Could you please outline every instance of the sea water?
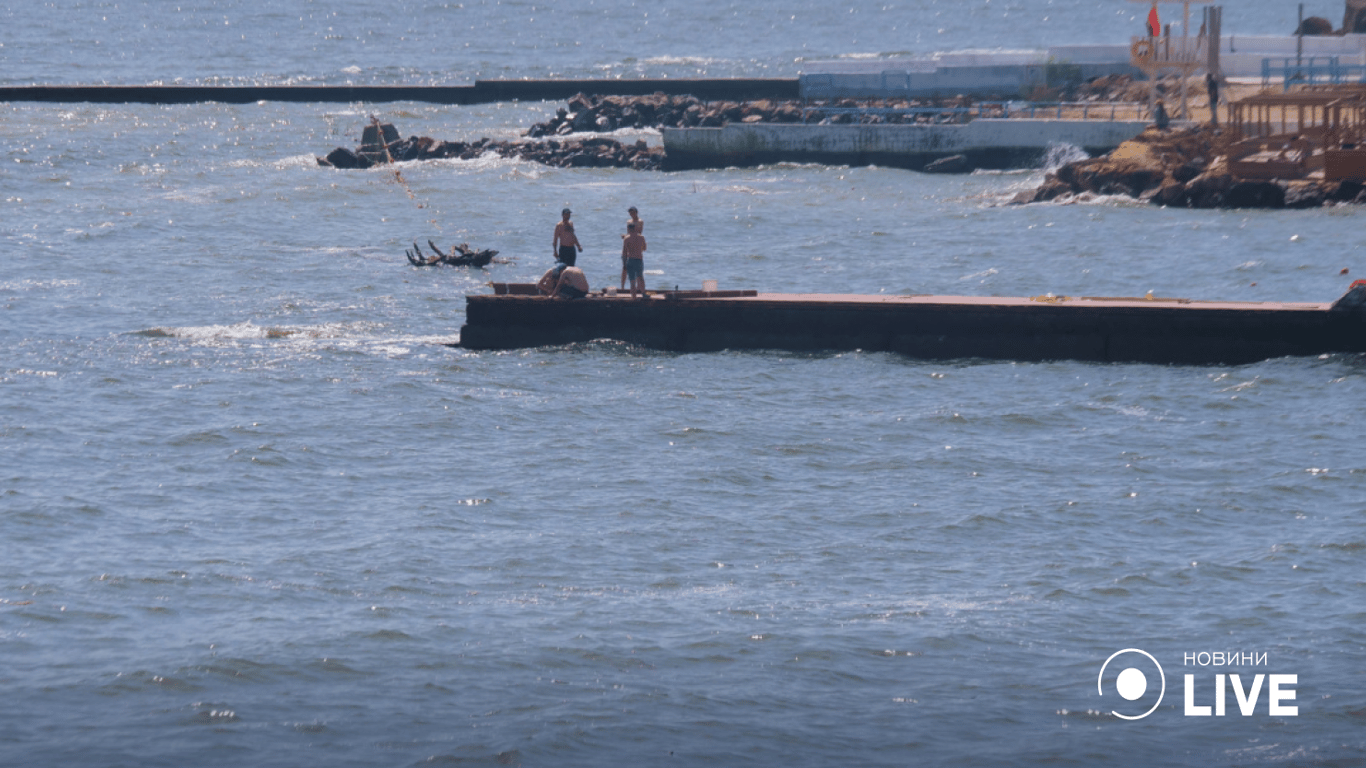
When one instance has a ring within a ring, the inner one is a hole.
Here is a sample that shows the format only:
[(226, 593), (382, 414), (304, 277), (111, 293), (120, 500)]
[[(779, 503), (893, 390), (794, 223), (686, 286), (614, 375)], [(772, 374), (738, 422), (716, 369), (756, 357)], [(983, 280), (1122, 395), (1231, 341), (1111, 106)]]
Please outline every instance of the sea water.
[[(64, 766), (777, 765), (1361, 765), (1365, 760), (1366, 453), (1361, 446), (1366, 363), (1354, 354), (1205, 367), (913, 360), (878, 352), (668, 354), (610, 342), (494, 353), (457, 350), (465, 296), (543, 273), (560, 207), (573, 207), (593, 287), (614, 284), (628, 205), (646, 220), (648, 285), (879, 294), (1187, 296), (1200, 299), (1332, 301), (1363, 271), (1358, 207), (1269, 212), (1168, 210), (1104, 197), (1063, 205), (1007, 206), (1042, 170), (941, 177), (888, 169), (790, 165), (673, 174), (547, 167), (491, 157), (348, 172), (319, 168), (313, 157), (355, 143), (372, 114), (415, 136), (514, 138), (560, 105), (522, 102), (459, 107), (413, 104), (0, 105), (0, 765)], [(459, 83), (475, 77), (790, 76), (814, 58), (1126, 40), (1146, 8), (1123, 2), (803, 3), (780, 9), (721, 2), (655, 5), (614, 0), (588, 3), (236, 3), (54, 2), (0, 9), (0, 82), (41, 83)], [(506, 261), (483, 270), (410, 267), (402, 251), (427, 241), (497, 249)], [(1258, 1), (1228, 8), (1224, 26), (1246, 34), (1287, 32), (1297, 9)], [(1296, 715), (1271, 714), (1271, 675), (1296, 675), (1291, 685)], [(1145, 694), (1131, 702), (1118, 694), (1119, 667), (1146, 674)], [(1217, 702), (1223, 674), (1224, 715), (1187, 716)], [(1250, 716), (1238, 706), (1261, 674)]]

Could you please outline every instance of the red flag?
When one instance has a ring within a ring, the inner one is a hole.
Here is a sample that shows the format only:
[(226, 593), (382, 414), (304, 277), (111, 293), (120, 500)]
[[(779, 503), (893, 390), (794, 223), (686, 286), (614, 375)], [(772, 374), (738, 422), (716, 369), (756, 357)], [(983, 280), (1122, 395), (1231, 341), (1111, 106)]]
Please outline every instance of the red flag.
[(1154, 4), (1151, 9), (1147, 20), (1150, 36), (1158, 38), (1161, 34), (1161, 28), (1156, 4)]

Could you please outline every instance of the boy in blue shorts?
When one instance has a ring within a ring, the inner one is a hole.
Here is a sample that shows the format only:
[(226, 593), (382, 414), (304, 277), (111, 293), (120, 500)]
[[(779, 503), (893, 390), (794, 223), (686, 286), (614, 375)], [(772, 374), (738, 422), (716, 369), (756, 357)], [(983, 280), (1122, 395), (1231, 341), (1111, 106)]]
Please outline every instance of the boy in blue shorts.
[(630, 289), (632, 297), (636, 297), (639, 290), (641, 299), (646, 297), (643, 275), (643, 254), (647, 247), (644, 237), (637, 230), (637, 225), (633, 222), (627, 224), (627, 234), (623, 241), (622, 257), (627, 277), (630, 281)]

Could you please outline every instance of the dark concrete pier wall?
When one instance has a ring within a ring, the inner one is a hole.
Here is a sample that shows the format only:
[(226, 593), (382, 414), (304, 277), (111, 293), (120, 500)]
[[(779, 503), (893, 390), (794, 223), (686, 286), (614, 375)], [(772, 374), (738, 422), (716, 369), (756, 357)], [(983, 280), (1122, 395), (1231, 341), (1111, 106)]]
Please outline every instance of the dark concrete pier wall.
[(926, 359), (983, 358), (1035, 361), (1061, 359), (1196, 364), (1239, 364), (1277, 357), (1366, 351), (1366, 314), (1360, 310), (1332, 311), (1329, 304), (1202, 303), (1136, 299), (1072, 300), (1056, 303), (1017, 299), (990, 299), (970, 297), (833, 297), (762, 294), (752, 298), (692, 299), (601, 297), (564, 301), (525, 296), (470, 296), (460, 346), (472, 349), (504, 349), (613, 339), (663, 350), (690, 352), (745, 349), (889, 351)]
[(198, 86), (114, 85), (37, 85), (0, 87), (0, 102), (115, 103), (180, 104), (210, 102), (241, 104), (262, 101), (319, 103), (328, 102), (353, 103), (358, 102), (375, 103), (409, 101), (459, 105), (518, 100), (566, 100), (579, 93), (632, 96), (662, 92), (669, 95), (692, 95), (704, 100), (794, 99), (800, 97), (797, 78), (737, 78), (733, 79), (656, 79), (480, 80), (469, 86), (412, 86), (390, 85), (326, 86)]

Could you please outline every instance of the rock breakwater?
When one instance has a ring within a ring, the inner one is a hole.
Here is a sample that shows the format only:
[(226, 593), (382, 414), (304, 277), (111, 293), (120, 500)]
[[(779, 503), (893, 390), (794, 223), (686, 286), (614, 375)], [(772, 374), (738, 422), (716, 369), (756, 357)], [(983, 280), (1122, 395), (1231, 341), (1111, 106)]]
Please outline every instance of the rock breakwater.
[(404, 139), (391, 124), (366, 126), (359, 149), (339, 147), (317, 160), (320, 166), (342, 169), (363, 169), (394, 162), (449, 159), (475, 159), (490, 153), (506, 158), (515, 158), (558, 167), (585, 167), (630, 168), (638, 170), (658, 170), (663, 166), (664, 150), (660, 147), (651, 147), (643, 140), (625, 144), (607, 137), (536, 141), (501, 141), (485, 138), (469, 142), (440, 140), (429, 137), (414, 136)]
[(729, 123), (922, 123), (951, 122), (959, 118), (950, 110), (975, 106), (967, 96), (942, 99), (837, 99), (813, 101), (787, 100), (723, 101), (704, 102), (692, 96), (671, 96), (661, 93), (645, 96), (599, 96), (580, 93), (559, 109), (549, 121), (532, 126), (524, 135), (533, 138), (591, 132), (601, 133), (624, 129), (659, 128), (720, 127)]

